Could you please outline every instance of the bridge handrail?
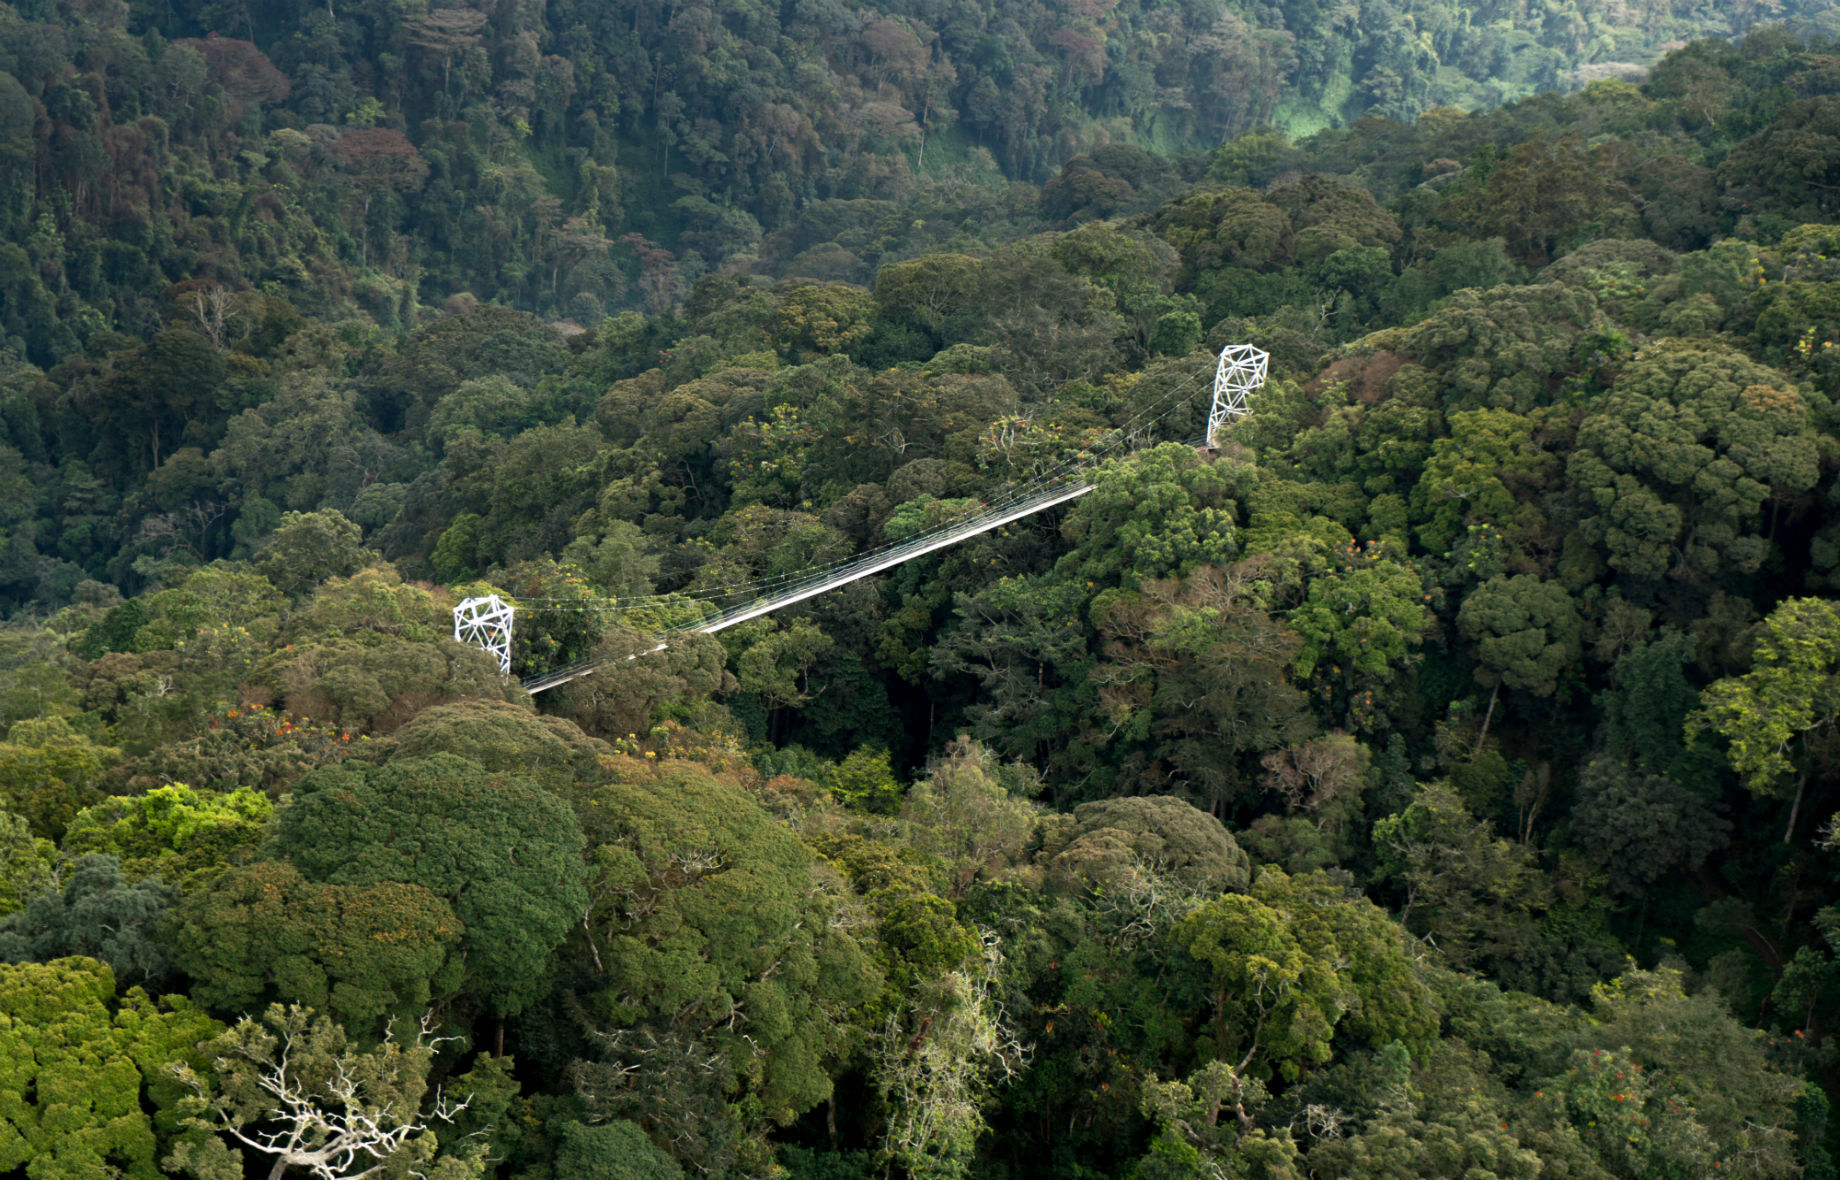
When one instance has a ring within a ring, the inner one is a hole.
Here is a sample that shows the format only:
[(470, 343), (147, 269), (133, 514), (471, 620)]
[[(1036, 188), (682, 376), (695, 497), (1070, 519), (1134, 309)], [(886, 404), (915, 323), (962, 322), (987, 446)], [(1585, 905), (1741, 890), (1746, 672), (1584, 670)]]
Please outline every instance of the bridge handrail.
[[(1113, 440), (1037, 477), (1029, 483), (1055, 482), (1044, 491), (1013, 495), (961, 522), (949, 522), (901, 543), (886, 546), (810, 571), (810, 576), (784, 575), (754, 584), (779, 588), (696, 621), (664, 630), (663, 636), (693, 632), (712, 634), (1003, 525), (1092, 491), (1094, 486), (1077, 475), (1133, 433), (1153, 427), (1187, 400), (1179, 385), (1114, 432)], [(1205, 446), (1215, 448), (1220, 427), (1249, 413), (1248, 396), (1266, 382), (1269, 354), (1251, 344), (1228, 344), (1219, 355)], [(533, 695), (592, 673), (607, 661), (590, 659), (523, 680), (521, 685)], [(661, 639), (650, 651), (665, 650), (669, 639)]]
[[(661, 636), (696, 632), (712, 634), (878, 572), (984, 532), (990, 531), (1049, 507), (1074, 499), (1091, 491), (1094, 485), (1080, 480), (984, 512), (945, 530), (927, 533), (899, 545), (864, 555), (861, 559), (828, 569), (823, 575), (798, 581), (778, 592), (660, 632)], [(533, 695), (595, 671), (605, 660), (589, 659), (521, 681), (523, 687)], [(668, 643), (662, 640), (652, 651), (662, 650)]]

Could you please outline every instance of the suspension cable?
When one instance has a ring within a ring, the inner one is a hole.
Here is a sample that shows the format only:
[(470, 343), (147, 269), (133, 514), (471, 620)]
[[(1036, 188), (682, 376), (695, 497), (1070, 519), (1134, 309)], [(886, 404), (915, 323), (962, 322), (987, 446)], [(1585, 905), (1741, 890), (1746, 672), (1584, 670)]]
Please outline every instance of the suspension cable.
[(715, 605), (726, 599), (756, 600), (803, 587), (900, 550), (920, 548), (939, 538), (1010, 510), (1030, 500), (1046, 497), (1072, 484), (1077, 474), (1099, 464), (1114, 451), (1144, 434), (1188, 403), (1202, 374), (1194, 373), (1105, 433), (1104, 439), (1039, 472), (1022, 483), (1010, 486), (998, 498), (982, 500), (920, 533), (800, 570), (688, 591), (627, 596), (602, 602), (552, 597), (516, 597), (516, 608), (543, 611), (590, 611), (623, 612), (651, 603)]

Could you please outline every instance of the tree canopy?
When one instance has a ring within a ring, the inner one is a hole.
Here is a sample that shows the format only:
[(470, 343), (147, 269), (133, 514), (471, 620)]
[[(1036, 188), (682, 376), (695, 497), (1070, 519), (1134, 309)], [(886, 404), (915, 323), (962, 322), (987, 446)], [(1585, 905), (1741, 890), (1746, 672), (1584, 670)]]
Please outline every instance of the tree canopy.
[[(1574, 1178), (1835, 1177), (1833, 1036), (1840, 1025), (1840, 616), (1840, 233), (1833, 195), (1840, 27), (1829, 5), (1131, 0), (461, 4), (0, 2), (0, 1173), (29, 1176), (689, 1177)], [(1245, 414), (1208, 431), (1218, 355), (1236, 344), (1268, 357)], [(457, 603), (492, 594), (512, 607), (509, 666), (453, 634)], [(890, 555), (907, 560), (746, 620), (748, 605)], [(1063, 500), (975, 534), (959, 525), (1047, 492)]]

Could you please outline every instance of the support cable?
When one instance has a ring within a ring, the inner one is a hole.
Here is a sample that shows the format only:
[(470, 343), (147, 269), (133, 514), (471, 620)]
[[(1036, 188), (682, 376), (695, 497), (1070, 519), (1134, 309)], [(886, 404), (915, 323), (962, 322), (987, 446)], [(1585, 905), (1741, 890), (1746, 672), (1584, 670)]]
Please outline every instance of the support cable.
[(999, 513), (1056, 488), (1067, 486), (1078, 473), (1098, 464), (1121, 445), (1139, 437), (1187, 403), (1200, 379), (1193, 375), (1136, 413), (1123, 424), (1108, 431), (1105, 442), (1086, 448), (1005, 491), (902, 541), (885, 543), (821, 565), (783, 574), (685, 591), (622, 597), (616, 603), (592, 604), (576, 599), (521, 597), (515, 601), (519, 609), (592, 610), (620, 611), (651, 602), (719, 601), (723, 599), (756, 597), (805, 583), (814, 576), (854, 567), (862, 560), (945, 535), (970, 522)]
[[(508, 674), (512, 610), (628, 610), (645, 603), (697, 604), (716, 608), (715, 613), (663, 630), (661, 637), (690, 632), (713, 633), (763, 615), (1082, 496), (1095, 486), (1077, 477), (1125, 444), (1132, 444), (1188, 402), (1198, 375), (1179, 383), (1106, 434), (1102, 443), (1082, 450), (979, 505), (911, 537), (808, 568), (771, 577), (721, 585), (694, 592), (634, 596), (601, 604), (575, 599), (526, 597), (508, 605), (496, 597), (464, 600), (455, 610), (457, 639), (488, 647)], [(1212, 408), (1203, 445), (1212, 448), (1221, 427), (1249, 413), (1248, 398), (1266, 379), (1269, 355), (1249, 345), (1230, 345), (1221, 352), (1215, 374)], [(523, 680), (523, 686), (533, 695), (595, 671), (604, 661), (590, 659)], [(666, 649), (669, 638), (661, 638), (651, 653)], [(491, 624), (482, 628), (482, 613), (491, 616)], [(742, 600), (725, 608), (718, 605), (733, 598)]]

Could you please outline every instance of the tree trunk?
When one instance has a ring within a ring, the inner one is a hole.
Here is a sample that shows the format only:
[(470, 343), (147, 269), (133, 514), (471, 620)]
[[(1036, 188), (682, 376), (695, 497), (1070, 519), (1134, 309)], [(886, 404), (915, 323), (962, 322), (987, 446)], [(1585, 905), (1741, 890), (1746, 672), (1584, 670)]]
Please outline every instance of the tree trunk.
[(1781, 841), (1786, 845), (1790, 843), (1797, 822), (1804, 797), (1808, 779), (1808, 775), (1804, 772), (1799, 778), (1790, 816)]
[(928, 88), (921, 115), (919, 127), (920, 136), (919, 147), (914, 171), (919, 172), (923, 169), (924, 155), (927, 139), (927, 124), (930, 113), (930, 78)]
[(1478, 755), (1481, 751), (1489, 730), (1498, 697), (1500, 680), (1498, 680), (1492, 689), (1488, 705), (1480, 732), (1473, 752)]

